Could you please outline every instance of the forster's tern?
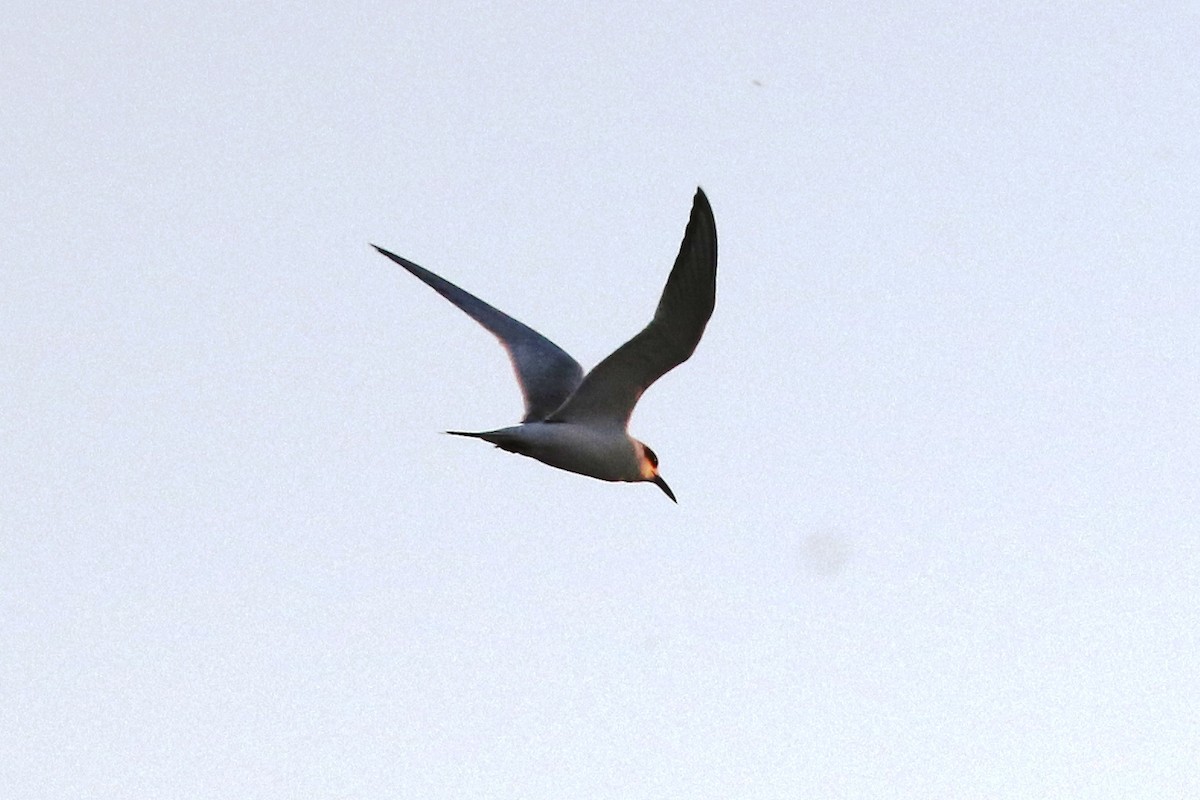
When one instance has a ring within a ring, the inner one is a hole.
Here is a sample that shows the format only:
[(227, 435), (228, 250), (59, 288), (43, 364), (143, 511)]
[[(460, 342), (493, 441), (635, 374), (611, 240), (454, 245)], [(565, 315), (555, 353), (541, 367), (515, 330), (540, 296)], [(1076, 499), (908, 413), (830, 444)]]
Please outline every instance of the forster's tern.
[(703, 191), (698, 188), (681, 246), (651, 323), (586, 374), (572, 357), (541, 334), (422, 267), (377, 246), (376, 250), (412, 273), (495, 335), (509, 354), (524, 399), (525, 413), (521, 425), (483, 432), (447, 431), (454, 435), (480, 438), (508, 451), (528, 456), (554, 467), (607, 481), (654, 482), (674, 502), (676, 497), (659, 473), (657, 457), (649, 447), (628, 435), (626, 428), (634, 407), (643, 392), (660, 377), (692, 356), (714, 308), (717, 258), (717, 236), (711, 207)]

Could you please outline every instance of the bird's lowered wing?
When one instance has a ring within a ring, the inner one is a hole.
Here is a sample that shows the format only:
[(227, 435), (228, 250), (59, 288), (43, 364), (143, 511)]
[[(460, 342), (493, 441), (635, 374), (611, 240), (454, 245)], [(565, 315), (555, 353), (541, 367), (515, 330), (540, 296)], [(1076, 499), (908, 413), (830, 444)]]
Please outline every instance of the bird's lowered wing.
[(525, 409), (524, 422), (544, 419), (574, 393), (583, 378), (582, 368), (571, 356), (541, 334), (437, 275), (408, 260), (377, 246), (371, 245), (380, 253), (406, 269), (460, 309), (498, 338), (508, 353), (522, 393)]

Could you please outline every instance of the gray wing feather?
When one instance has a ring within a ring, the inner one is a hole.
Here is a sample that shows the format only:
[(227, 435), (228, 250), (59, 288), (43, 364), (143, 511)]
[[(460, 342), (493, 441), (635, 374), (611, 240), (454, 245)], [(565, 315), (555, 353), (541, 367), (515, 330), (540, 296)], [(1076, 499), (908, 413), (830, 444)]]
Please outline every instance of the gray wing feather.
[(371, 245), (380, 253), (406, 269), (460, 309), (494, 335), (506, 349), (515, 372), (523, 396), (525, 411), (523, 422), (543, 420), (564, 403), (576, 390), (583, 378), (582, 368), (571, 356), (541, 334), (448, 281), (410, 261), (377, 246)]
[(653, 319), (649, 325), (593, 368), (567, 402), (549, 417), (549, 421), (584, 421), (626, 424), (641, 394), (657, 379), (689, 358), (698, 344), (715, 306), (717, 235), (711, 207), (703, 191), (698, 188), (681, 247), (662, 294)]

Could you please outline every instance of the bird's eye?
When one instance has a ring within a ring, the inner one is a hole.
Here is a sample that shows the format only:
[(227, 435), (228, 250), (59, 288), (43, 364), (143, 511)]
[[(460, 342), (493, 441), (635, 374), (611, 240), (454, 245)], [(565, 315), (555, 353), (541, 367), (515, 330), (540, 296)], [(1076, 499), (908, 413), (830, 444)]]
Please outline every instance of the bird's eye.
[(659, 463), (658, 457), (656, 455), (648, 446), (643, 445), (644, 452), (651, 465), (657, 468)]

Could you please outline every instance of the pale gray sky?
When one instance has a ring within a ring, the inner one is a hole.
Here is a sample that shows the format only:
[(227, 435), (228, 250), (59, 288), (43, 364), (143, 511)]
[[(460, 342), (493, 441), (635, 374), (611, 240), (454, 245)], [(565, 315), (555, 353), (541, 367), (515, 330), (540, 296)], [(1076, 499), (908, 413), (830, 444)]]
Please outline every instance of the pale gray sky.
[[(0, 784), (8, 798), (1161, 798), (1200, 794), (1200, 191), (1200, 16), (1175, 4), (643, 5), (486, 7), (445, 3), (323, 5), (19, 3), (0, 18), (0, 186)], [(631, 431), (656, 449), (680, 506), (650, 485), (607, 485), (438, 433), (513, 423), (521, 402), (501, 349), (465, 316), (367, 247), (372, 241), (423, 264), (539, 329), (589, 367), (647, 322), (677, 249), (696, 184), (712, 198), (721, 242), (717, 311), (695, 356), (644, 396)]]

